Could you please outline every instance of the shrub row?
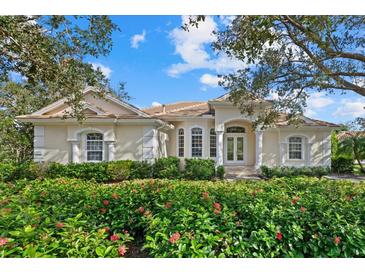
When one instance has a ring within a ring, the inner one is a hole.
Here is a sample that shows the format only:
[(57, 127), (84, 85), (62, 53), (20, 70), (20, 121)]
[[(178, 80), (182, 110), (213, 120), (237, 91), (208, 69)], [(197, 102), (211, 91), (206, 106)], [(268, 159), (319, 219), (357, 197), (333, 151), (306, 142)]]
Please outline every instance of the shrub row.
[(127, 181), (122, 184), (107, 185), (62, 178), (31, 181), (22, 180), (11, 183), (0, 183), (0, 201), (2, 206), (0, 210), (0, 257), (115, 257), (120, 256), (183, 257), (365, 257), (365, 185), (346, 181), (334, 181), (322, 179), (293, 177), (294, 178), (276, 178), (268, 181), (240, 182), (233, 184), (226, 182), (195, 182), (152, 179)]
[(266, 166), (261, 166), (260, 168), (262, 176), (266, 177), (264, 178), (283, 177), (304, 176), (308, 176), (321, 177), (330, 173), (331, 171), (332, 170), (328, 167), (275, 167), (271, 168)]
[(29, 179), (40, 178), (61, 178), (59, 177), (76, 178), (86, 180), (94, 180), (97, 182), (121, 181), (133, 179), (159, 178), (172, 179), (187, 178), (193, 180), (210, 180), (215, 177), (217, 172), (217, 177), (223, 179), (224, 175), (224, 167), (219, 167), (216, 172), (214, 161), (210, 159), (185, 159), (185, 170), (180, 170), (180, 159), (175, 157), (158, 158), (153, 164), (146, 161), (138, 161), (124, 160), (108, 162), (94, 163), (72, 163), (65, 165), (57, 163), (52, 163), (45, 165), (41, 165), (34, 163), (17, 164), (5, 163), (0, 163), (0, 180), (5, 181), (11, 181), (25, 178)]
[(337, 173), (353, 173), (354, 167), (354, 159), (352, 156), (342, 155), (338, 155), (340, 156), (332, 157), (331, 162), (331, 166), (333, 171)]

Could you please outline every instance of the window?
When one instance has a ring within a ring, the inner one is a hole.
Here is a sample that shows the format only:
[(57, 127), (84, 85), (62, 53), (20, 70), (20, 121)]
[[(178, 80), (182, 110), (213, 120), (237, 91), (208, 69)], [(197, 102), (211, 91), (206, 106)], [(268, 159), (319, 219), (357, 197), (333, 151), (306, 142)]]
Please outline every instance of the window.
[(203, 143), (202, 129), (197, 127), (191, 129), (191, 156), (194, 157), (202, 157)]
[(289, 140), (289, 159), (294, 160), (298, 160), (302, 159), (302, 148), (303, 146), (301, 137), (290, 137)]
[(86, 143), (87, 157), (87, 161), (95, 162), (102, 161), (103, 159), (103, 135), (99, 133), (88, 133), (86, 137)]
[(210, 129), (210, 157), (216, 157), (216, 133), (214, 128)]
[(180, 128), (178, 131), (178, 156), (180, 157), (184, 157), (184, 129)]
[(245, 133), (245, 128), (237, 126), (232, 126), (234, 127), (228, 127), (226, 131), (228, 133)]

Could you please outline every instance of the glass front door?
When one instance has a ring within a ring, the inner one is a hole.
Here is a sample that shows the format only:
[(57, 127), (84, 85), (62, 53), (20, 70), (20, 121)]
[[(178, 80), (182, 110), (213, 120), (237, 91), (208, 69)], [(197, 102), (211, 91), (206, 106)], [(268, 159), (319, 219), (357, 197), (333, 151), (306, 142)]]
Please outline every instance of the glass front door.
[(235, 136), (229, 135), (227, 134), (226, 138), (226, 142), (225, 159), (227, 163), (243, 163), (245, 159), (244, 155), (245, 145), (245, 140), (244, 136)]

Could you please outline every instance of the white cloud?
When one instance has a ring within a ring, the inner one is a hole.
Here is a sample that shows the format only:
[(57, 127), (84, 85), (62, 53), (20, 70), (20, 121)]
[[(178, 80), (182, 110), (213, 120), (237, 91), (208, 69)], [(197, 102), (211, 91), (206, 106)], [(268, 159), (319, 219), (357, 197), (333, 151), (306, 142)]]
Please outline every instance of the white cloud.
[(334, 103), (334, 100), (324, 94), (325, 93), (318, 92), (310, 95), (309, 99), (307, 101), (308, 107), (314, 109), (318, 109), (323, 108), (330, 105)]
[(109, 78), (112, 72), (111, 68), (108, 67), (103, 65), (100, 63), (92, 63), (91, 61), (90, 65), (91, 64), (94, 70), (96, 70), (100, 69), (100, 70), (104, 75), (107, 78)]
[(331, 98), (325, 95), (325, 93), (317, 92), (316, 93), (312, 93), (307, 100), (307, 107), (304, 113), (306, 116), (313, 117), (317, 116), (317, 112), (319, 111), (323, 111), (324, 108), (333, 104), (334, 104), (334, 100)]
[(140, 43), (144, 42), (145, 40), (146, 35), (146, 31), (144, 29), (142, 33), (143, 34), (136, 34), (132, 36), (131, 41), (131, 47), (133, 48), (137, 48), (135, 49), (139, 48)]
[(364, 117), (365, 115), (365, 99), (363, 98), (358, 98), (360, 99), (353, 100), (349, 99), (345, 99), (341, 100), (341, 106), (339, 106), (333, 114), (333, 116), (350, 117), (348, 118)]
[(312, 109), (308, 108), (304, 111), (304, 115), (310, 117), (315, 118), (317, 116), (317, 112)]
[[(230, 58), (226, 55), (221, 55), (216, 58), (212, 58), (205, 48), (217, 39), (216, 37), (212, 32), (217, 29), (217, 25), (212, 16), (207, 16), (204, 22), (200, 23), (198, 28), (192, 27), (187, 32), (179, 27), (173, 29), (170, 33), (170, 38), (175, 46), (175, 54), (180, 55), (183, 61), (182, 63), (173, 64), (168, 70), (168, 75), (172, 77), (176, 77), (184, 73), (197, 69), (207, 69), (215, 71), (217, 73), (225, 73), (233, 71), (243, 67), (244, 63)], [(189, 18), (188, 16), (182, 16), (182, 24), (187, 23)]]
[(162, 104), (156, 101), (155, 101), (153, 102), (152, 102), (151, 106), (154, 107), (161, 106)]
[(218, 83), (220, 79), (219, 78), (218, 76), (215, 76), (211, 74), (205, 73), (207, 74), (203, 74), (200, 78), (200, 82), (205, 85), (212, 87), (218, 87)]

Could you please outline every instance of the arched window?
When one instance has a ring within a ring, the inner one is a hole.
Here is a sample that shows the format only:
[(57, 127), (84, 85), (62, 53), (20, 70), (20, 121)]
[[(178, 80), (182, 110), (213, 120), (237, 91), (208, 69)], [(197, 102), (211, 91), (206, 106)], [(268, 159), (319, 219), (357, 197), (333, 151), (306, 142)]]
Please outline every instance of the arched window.
[(191, 129), (191, 156), (194, 157), (202, 157), (203, 143), (203, 136), (202, 129), (197, 127)]
[(178, 157), (184, 157), (184, 129), (180, 128), (178, 131)]
[(87, 161), (94, 162), (104, 161), (103, 160), (103, 135), (100, 133), (91, 133), (87, 134), (86, 139)]
[(243, 127), (235, 126), (231, 126), (233, 127), (228, 127), (226, 131), (228, 133), (245, 133), (245, 128)]
[(214, 128), (211, 128), (210, 131), (210, 157), (216, 157), (216, 133)]
[(303, 138), (301, 137), (290, 137), (289, 140), (289, 159), (292, 160), (299, 160), (303, 159)]

